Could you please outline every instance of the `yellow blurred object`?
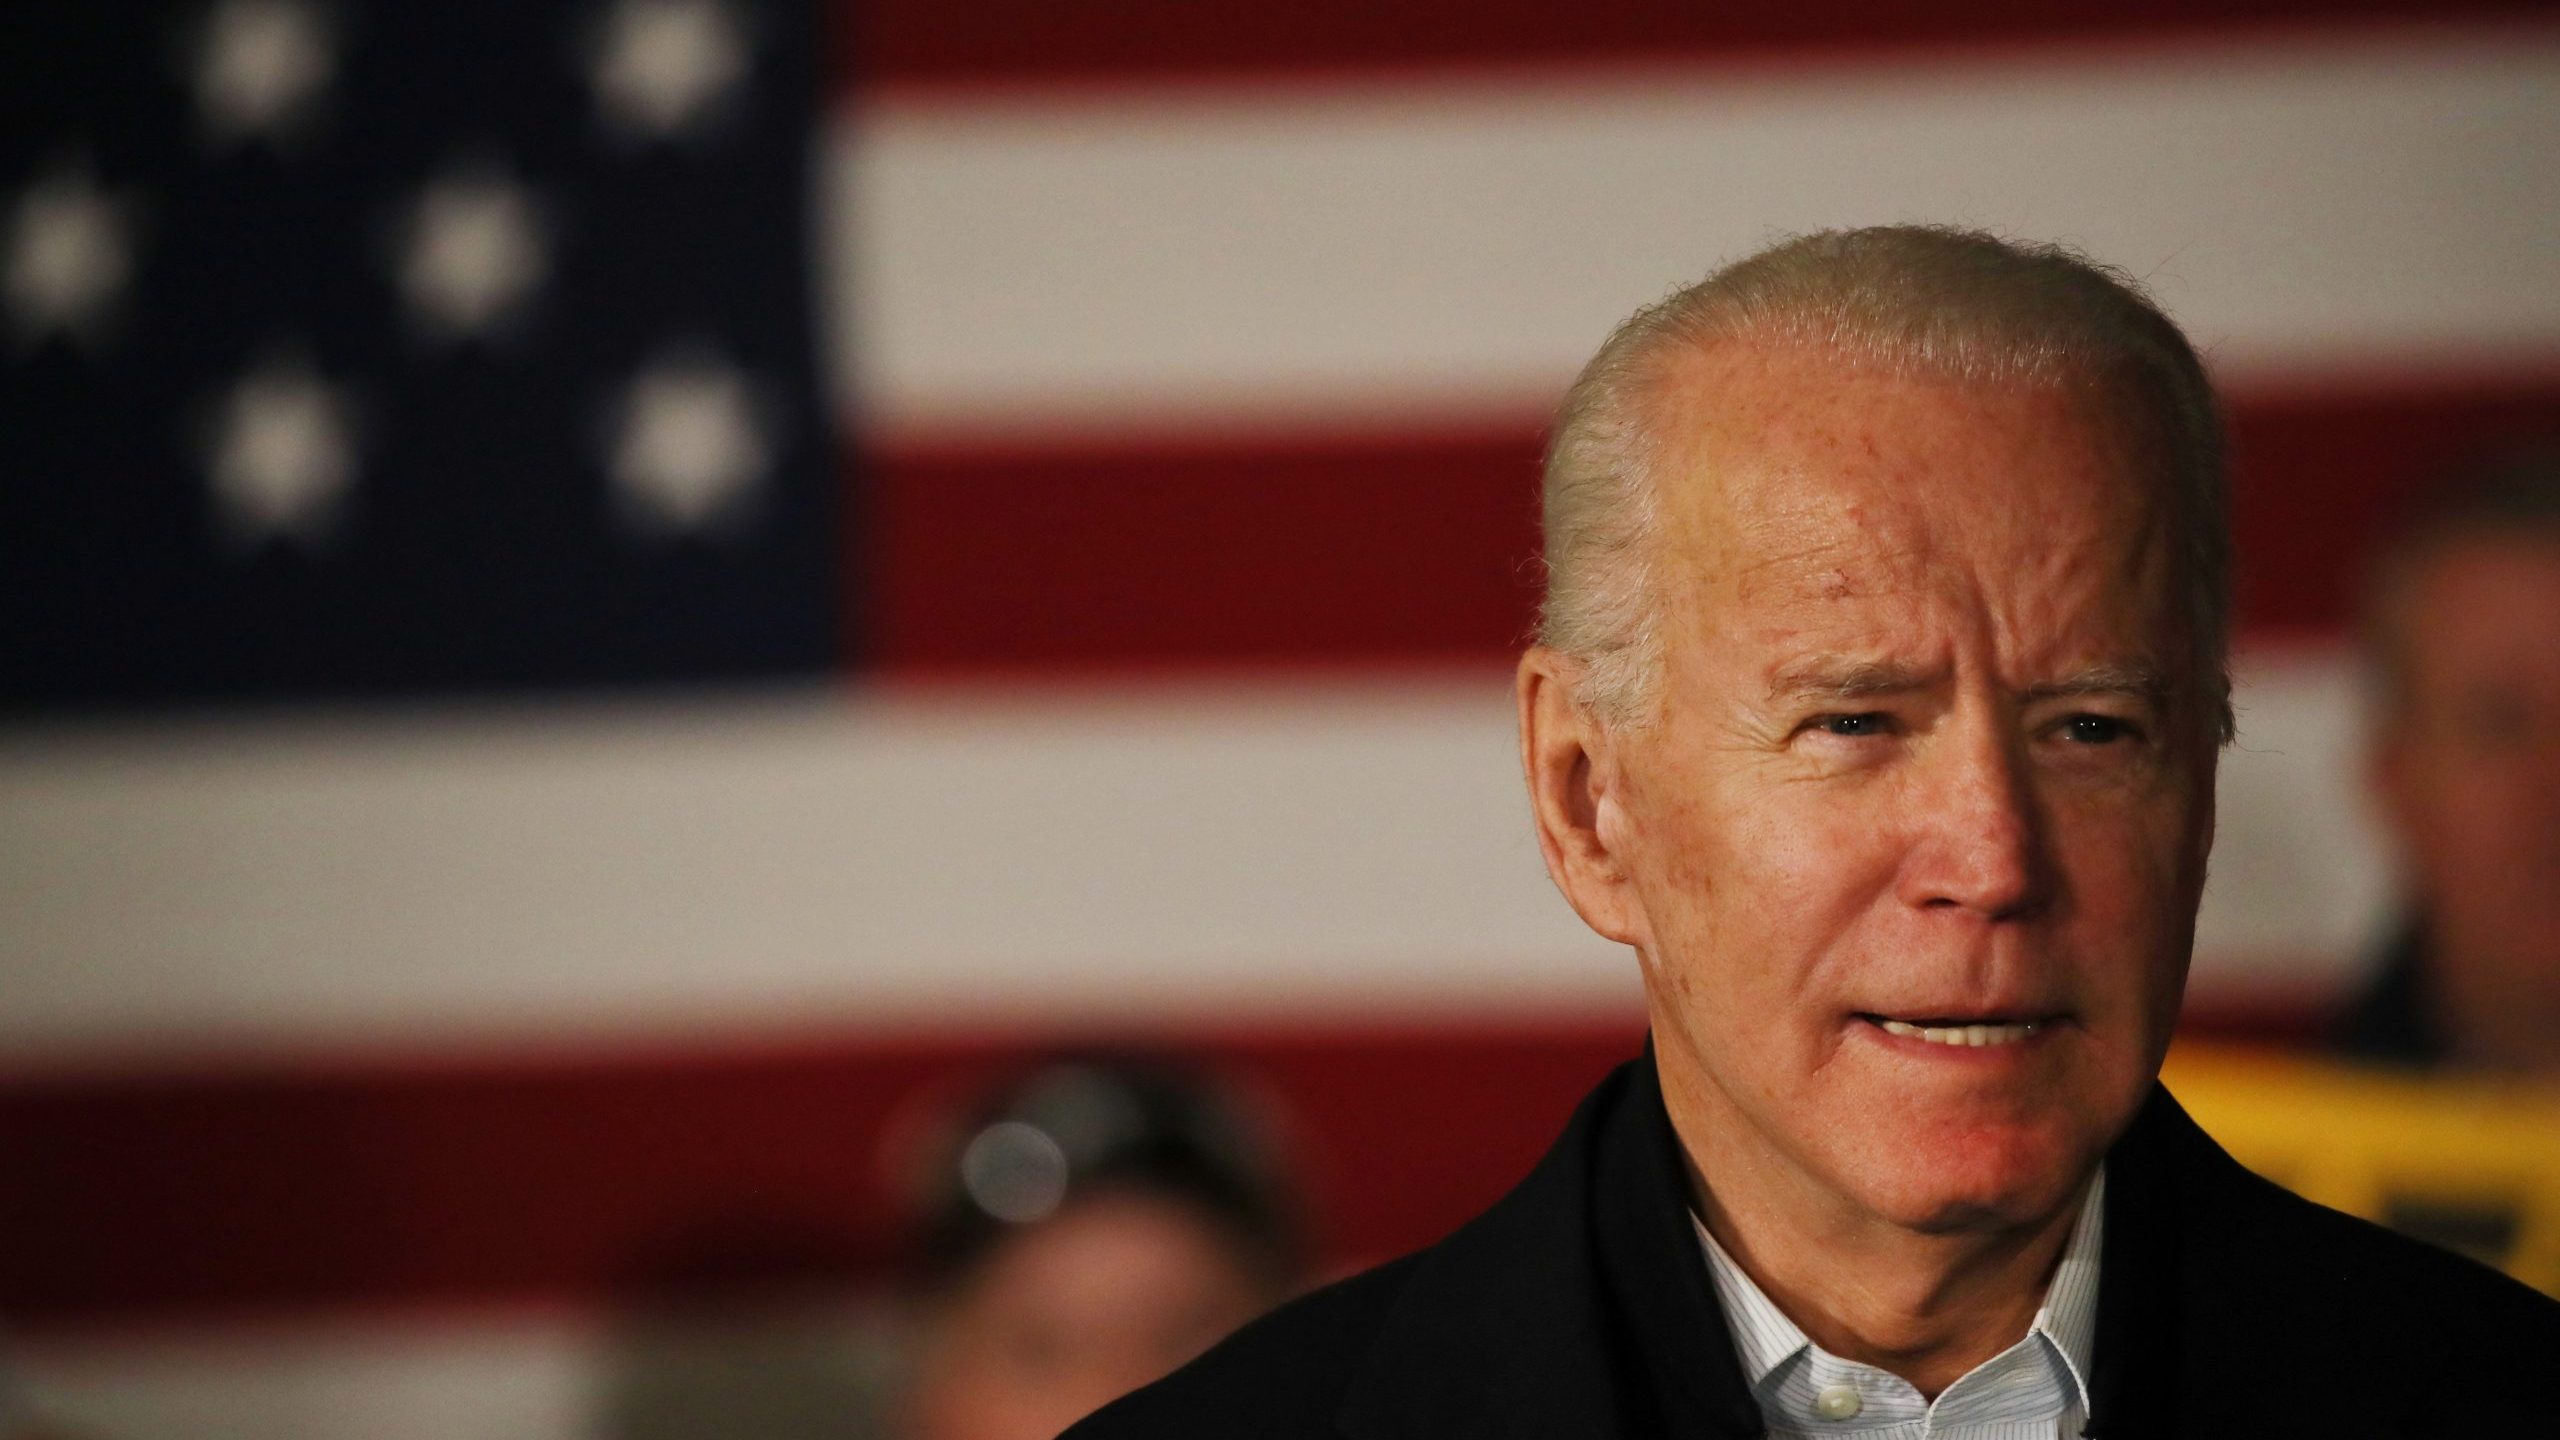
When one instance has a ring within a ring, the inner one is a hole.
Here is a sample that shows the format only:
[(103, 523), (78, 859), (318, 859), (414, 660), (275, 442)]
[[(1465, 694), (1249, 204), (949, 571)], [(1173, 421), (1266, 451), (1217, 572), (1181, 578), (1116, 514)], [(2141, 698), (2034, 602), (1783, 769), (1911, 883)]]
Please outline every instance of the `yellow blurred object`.
[(2286, 1053), (2182, 1044), (2172, 1051), (2162, 1079), (2195, 1120), (2244, 1165), (2309, 1199), (2471, 1254), (2544, 1291), (2560, 1297), (2560, 1090), (2515, 1082), (2347, 1066)]

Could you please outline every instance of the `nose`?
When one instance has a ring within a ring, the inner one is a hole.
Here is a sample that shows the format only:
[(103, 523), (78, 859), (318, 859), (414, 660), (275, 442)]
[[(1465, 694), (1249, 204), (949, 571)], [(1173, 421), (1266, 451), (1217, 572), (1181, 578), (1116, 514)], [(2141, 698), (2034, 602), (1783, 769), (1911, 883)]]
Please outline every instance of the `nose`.
[(1899, 887), (1903, 900), (1917, 908), (1963, 911), (1994, 920), (2024, 918), (2041, 910), (2052, 900), (2053, 875), (2044, 850), (2037, 807), (2024, 756), (1995, 726), (1958, 726), (1941, 735), (1922, 768), (1926, 776), (1910, 798), (1913, 842), (1906, 854)]

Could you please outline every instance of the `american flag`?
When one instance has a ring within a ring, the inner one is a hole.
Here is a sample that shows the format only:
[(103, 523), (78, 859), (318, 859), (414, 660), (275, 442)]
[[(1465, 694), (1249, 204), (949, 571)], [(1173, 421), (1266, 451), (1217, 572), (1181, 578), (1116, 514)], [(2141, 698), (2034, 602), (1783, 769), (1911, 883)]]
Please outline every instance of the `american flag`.
[(2207, 351), (2230, 398), (2240, 466), (2242, 747), (2229, 758), (2196, 987), (2206, 1005), (2300, 1004), (2343, 983), (2390, 897), (2353, 785), (2353, 671), (2342, 644), (2358, 566), (2399, 502), (2467, 463), (2560, 426), (2560, 33), (2545, 5), (2351, 0), (1755, 5), (1420, 0), (1285, 7), (701, 0), (23, 2), (0, 15), (0, 1345), (37, 1401), (110, 1435), (601, 1435), (624, 1305), (670, 1237), (725, 1225), (817, 1240), (694, 1267), (700, 1278), (877, 1283), (896, 1241), (879, 1151), (911, 1095), (1029, 1035), (1136, 1034), (1218, 1054), (1294, 1106), (1327, 1248), (1346, 1261), (1422, 1242), (1498, 1189), (1636, 1027), (1632, 970), (1548, 893), (1515, 790), (1505, 678), (1531, 606), (1537, 442), (1553, 397), (1618, 316), (1782, 232), (1918, 218), (2070, 241), (2144, 279)]
[(286, 4), (105, 5), (13, 6), (6, 55), (12, 189), (6, 463), (12, 512), (0, 551), (10, 613), (5, 693), (21, 706), (353, 696), (816, 672), (839, 656), (837, 458), (818, 388), (806, 215), (818, 66), (807, 8), (465, 4), (399, 9)]

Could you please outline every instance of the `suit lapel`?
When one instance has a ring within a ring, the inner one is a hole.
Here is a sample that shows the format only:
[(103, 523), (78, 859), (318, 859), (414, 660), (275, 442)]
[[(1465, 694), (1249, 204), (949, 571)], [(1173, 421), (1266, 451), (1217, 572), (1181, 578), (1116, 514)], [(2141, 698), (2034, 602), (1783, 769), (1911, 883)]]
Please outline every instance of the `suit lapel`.
[(1763, 1419), (1752, 1397), (1692, 1224), (1689, 1181), (1678, 1138), (1669, 1121), (1649, 1045), (1628, 1103), (1613, 1117), (1610, 1135), (1601, 1152), (1596, 1211), (1601, 1221), (1594, 1234), (1602, 1274), (1615, 1300), (1611, 1310), (1631, 1331), (1623, 1347), (1641, 1356), (1642, 1387), (1660, 1408), (1663, 1434), (1682, 1437), (1758, 1436)]
[(2142, 1440), (2175, 1435), (2182, 1349), (2179, 1218), (2184, 1202), (2176, 1181), (2176, 1130), (2193, 1126), (2156, 1082), (2140, 1113), (2109, 1153), (2089, 1422), (2083, 1433), (2104, 1440)]
[(1620, 1069), (1587, 1098), (1558, 1143), (1525, 1181), (1487, 1213), (1424, 1255), (1339, 1414), (1342, 1431), (1358, 1440), (1515, 1440), (1559, 1436), (1674, 1436), (1690, 1440), (1757, 1435), (1761, 1428), (1688, 1224), (1684, 1182), (1649, 1055)]

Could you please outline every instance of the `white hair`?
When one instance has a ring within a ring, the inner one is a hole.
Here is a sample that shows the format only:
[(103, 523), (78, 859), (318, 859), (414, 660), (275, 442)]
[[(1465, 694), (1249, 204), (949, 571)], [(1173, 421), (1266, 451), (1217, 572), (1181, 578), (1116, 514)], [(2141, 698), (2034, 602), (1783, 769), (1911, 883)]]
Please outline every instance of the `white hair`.
[(2221, 419), (2194, 348), (2131, 278), (2060, 246), (2011, 242), (1983, 233), (1925, 225), (1822, 232), (1788, 240), (1730, 265), (1628, 318), (1601, 347), (1565, 396), (1546, 454), (1543, 501), (1546, 590), (1537, 639), (1582, 663), (1577, 701), (1612, 723), (1649, 724), (1663, 655), (1649, 551), (1660, 506), (1657, 463), (1667, 427), (1656, 403), (1673, 359), (1719, 343), (1821, 350), (1856, 364), (1977, 383), (2106, 385), (2159, 427), (2171, 457), (2201, 696), (2226, 741), (2231, 729), (2227, 669), (2228, 549)]

